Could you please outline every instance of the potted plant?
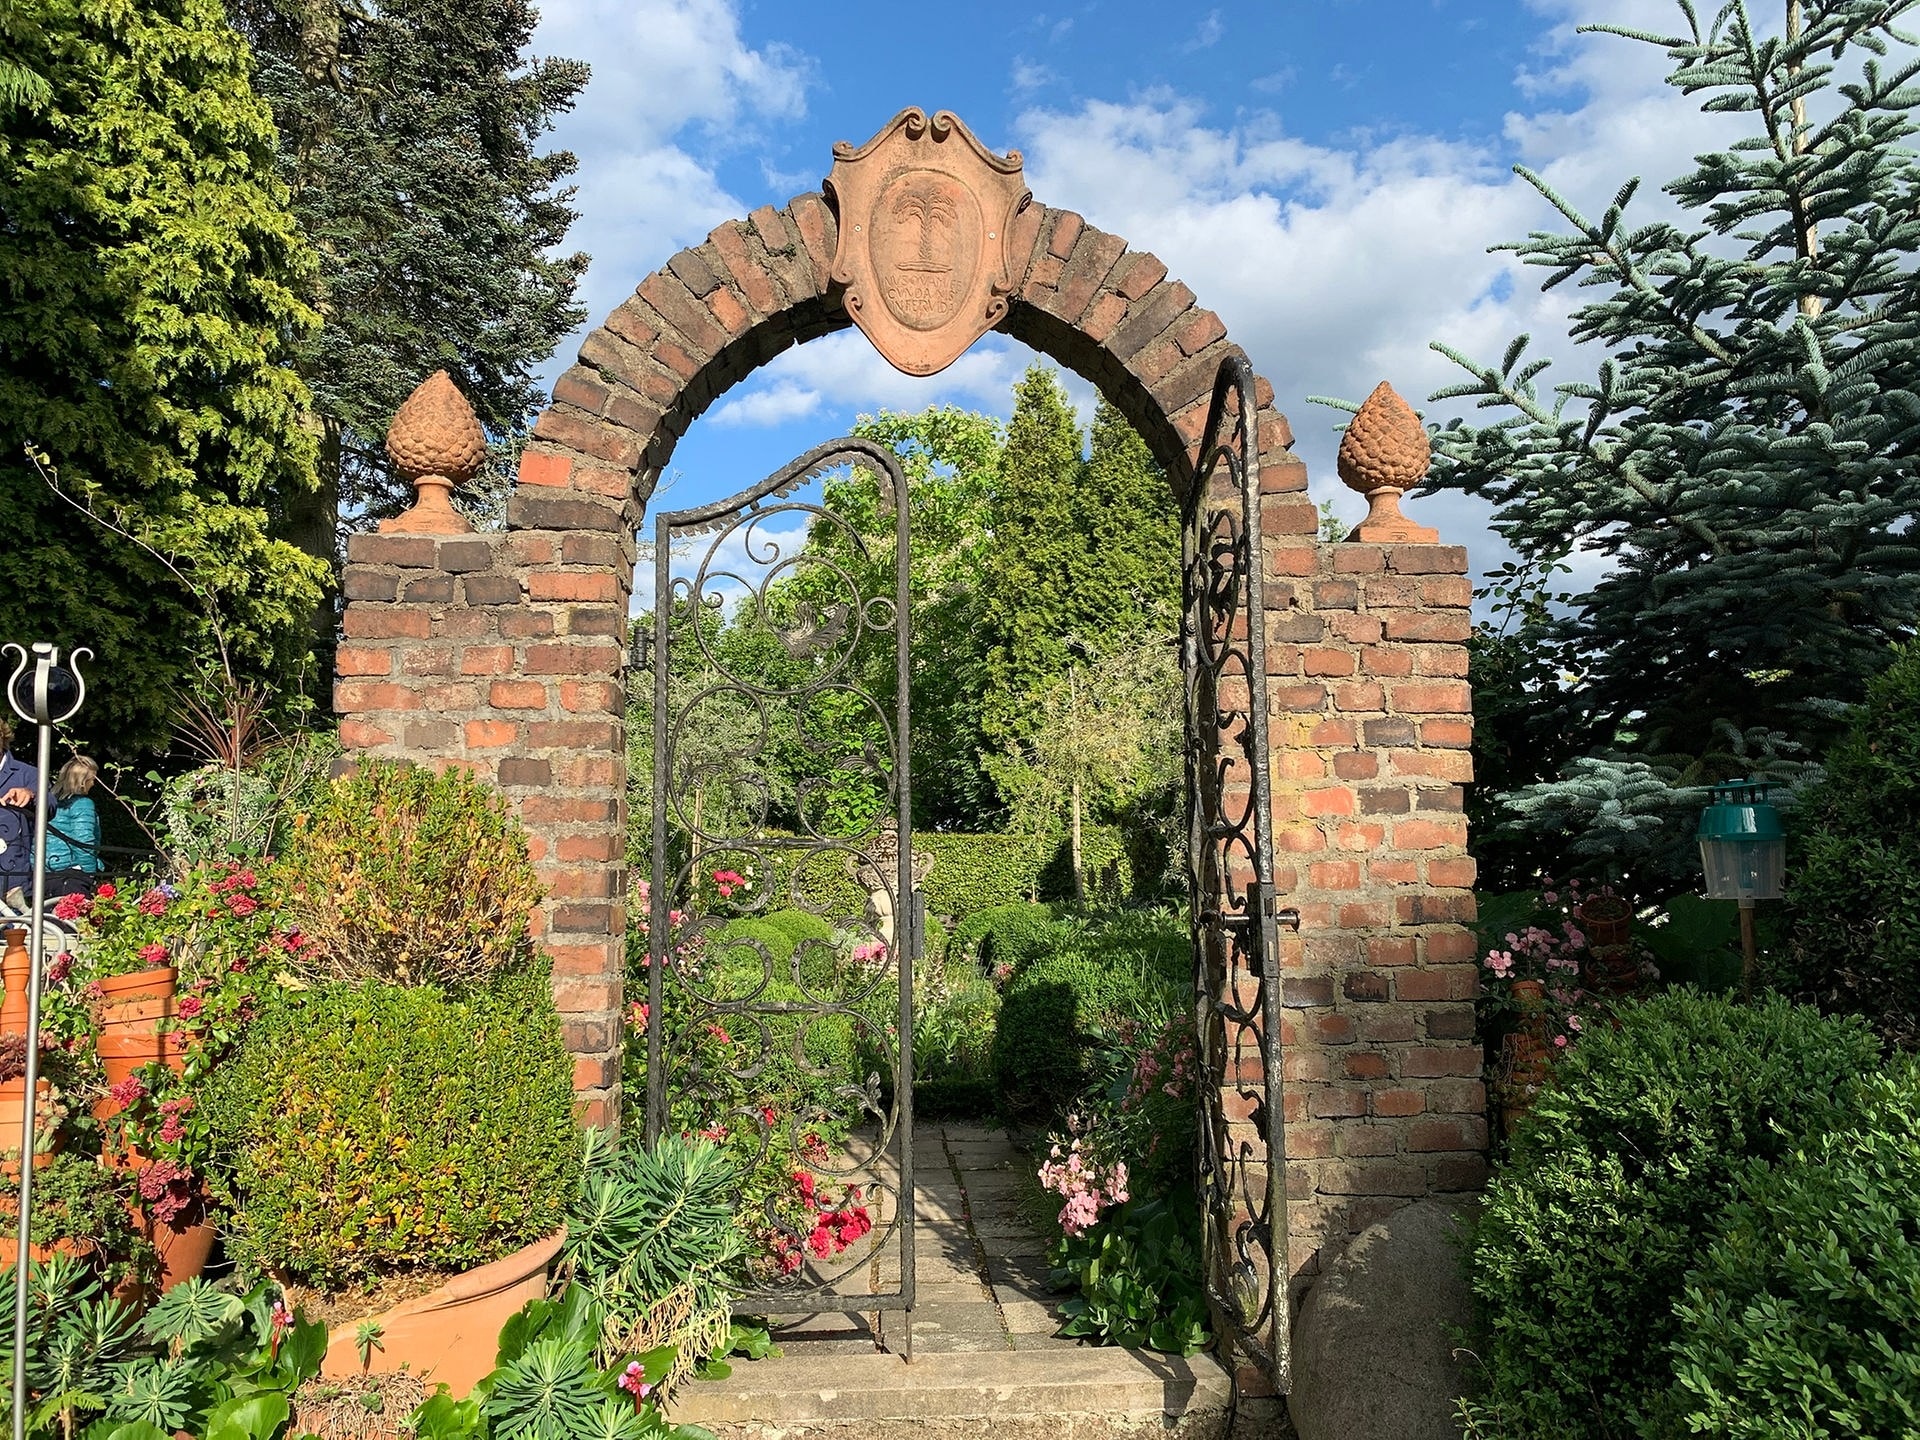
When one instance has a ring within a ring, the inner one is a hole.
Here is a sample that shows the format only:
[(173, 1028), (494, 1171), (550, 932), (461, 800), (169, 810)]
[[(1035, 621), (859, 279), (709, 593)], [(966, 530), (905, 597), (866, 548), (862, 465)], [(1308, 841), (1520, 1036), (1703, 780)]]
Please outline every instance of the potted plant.
[[(1530, 1106), (1546, 1080), (1552, 1058), (1575, 1041), (1587, 1022), (1583, 1016), (1592, 999), (1580, 984), (1587, 937), (1564, 917), (1556, 928), (1531, 922), (1505, 934), (1505, 945), (1491, 948), (1482, 960), (1482, 1018), (1500, 1038), (1500, 1058), (1495, 1072), (1504, 1125), (1509, 1131)], [(1549, 892), (1549, 905), (1559, 897)]]
[[(141, 1271), (152, 1258), (131, 1218), (132, 1181), (130, 1175), (104, 1167), (89, 1156), (61, 1153), (36, 1170), (29, 1240), (29, 1257), (42, 1263), (55, 1254), (72, 1256), (113, 1281)], [(18, 1259), (17, 1226), (19, 1212), (17, 1191), (0, 1189), (0, 1266), (11, 1266)]]
[(1573, 915), (1586, 934), (1590, 949), (1601, 950), (1624, 945), (1628, 942), (1633, 916), (1633, 907), (1625, 897), (1619, 895), (1608, 885), (1580, 897), (1573, 907)]

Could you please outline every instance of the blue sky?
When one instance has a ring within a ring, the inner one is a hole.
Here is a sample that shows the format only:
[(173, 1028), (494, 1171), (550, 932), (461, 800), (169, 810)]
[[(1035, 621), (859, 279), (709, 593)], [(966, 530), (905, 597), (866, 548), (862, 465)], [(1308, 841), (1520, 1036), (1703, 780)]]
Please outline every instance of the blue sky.
[[(1664, 57), (1622, 38), (1574, 35), (1575, 24), (1602, 20), (1670, 31), (1679, 23), (1672, 0), (1280, 0), (1224, 7), (1091, 0), (1041, 11), (1003, 3), (777, 4), (745, 0), (547, 0), (535, 48), (591, 61), (595, 79), (553, 137), (581, 158), (577, 243), (595, 257), (582, 293), (595, 322), (680, 246), (699, 241), (715, 223), (819, 185), (835, 140), (864, 141), (905, 105), (953, 109), (993, 148), (1021, 148), (1037, 201), (1073, 208), (1167, 261), (1272, 381), (1321, 497), (1357, 518), (1365, 506), (1333, 480), (1337, 414), (1304, 401), (1309, 393), (1361, 397), (1384, 377), (1417, 404), (1454, 373), (1426, 344), (1436, 338), (1493, 358), (1517, 332), (1586, 369), (1564, 337), (1564, 299), (1489, 247), (1556, 218), (1510, 171), (1516, 161), (1541, 169), (1574, 201), (1599, 209), (1628, 175), (1647, 175), (1646, 215), (1664, 206), (1656, 186), (1717, 140), (1716, 123), (1662, 83)], [(666, 482), (673, 506), (709, 500), (742, 487), (871, 410), (949, 402), (1005, 414), (1010, 384), (1033, 354), (991, 335), (940, 376), (915, 381), (893, 371), (851, 330), (789, 352), (721, 398), (683, 439)], [(1470, 547), (1477, 570), (1499, 562), (1503, 549), (1472, 502), (1445, 497), (1410, 503), (1410, 512)], [(1090, 413), (1093, 391), (1073, 380), (1075, 402)], [(570, 360), (578, 340), (565, 344), (549, 375)]]

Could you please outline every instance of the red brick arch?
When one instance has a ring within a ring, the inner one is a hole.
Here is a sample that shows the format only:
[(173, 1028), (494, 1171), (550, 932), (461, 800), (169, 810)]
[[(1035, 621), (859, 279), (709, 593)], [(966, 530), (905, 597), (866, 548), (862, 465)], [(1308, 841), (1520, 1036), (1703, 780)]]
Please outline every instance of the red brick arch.
[[(584, 342), (524, 452), (504, 534), (356, 536), (350, 544), (335, 700), (347, 749), (469, 768), (498, 784), (526, 823), (548, 895), (538, 919), (587, 1117), (618, 1117), (626, 868), (623, 648), (639, 528), (656, 480), (692, 421), (739, 380), (787, 348), (850, 325), (828, 273), (838, 231), (830, 203), (817, 192), (722, 225), (648, 278)], [(1471, 591), (1459, 548), (1429, 544), (1321, 546), (1288, 426), (1263, 381), (1257, 390), (1278, 887), (1304, 915), (1303, 944), (1288, 956), (1284, 1025), (1295, 1272), (1311, 1273), (1320, 1249), (1414, 1195), (1472, 1186), (1484, 1169), (1484, 1096), (1472, 1012), (1471, 879), (1459, 785), (1470, 777), (1464, 651)], [(1234, 349), (1221, 322), (1156, 260), (1066, 211), (1042, 208), (1001, 329), (1089, 380), (1128, 418), (1184, 493), (1217, 368)]]
[[(536, 425), (511, 513), (512, 528), (576, 528), (585, 516), (610, 529), (630, 529), (688, 425), (734, 384), (790, 346), (852, 324), (828, 275), (838, 233), (829, 198), (814, 192), (717, 227), (703, 244), (682, 251), (651, 276), (588, 337)], [(1041, 208), (1034, 242), (1001, 328), (1094, 383), (1140, 432), (1179, 488), (1189, 479), (1214, 375), (1232, 347), (1222, 322), (1156, 259), (1087, 224), (1074, 212)], [(1289, 428), (1264, 380), (1260, 384), (1262, 464), (1275, 471), (1269, 487), (1303, 492), (1291, 533), (1312, 533), (1304, 472), (1291, 457)], [(574, 500), (608, 509), (605, 519), (573, 507)]]

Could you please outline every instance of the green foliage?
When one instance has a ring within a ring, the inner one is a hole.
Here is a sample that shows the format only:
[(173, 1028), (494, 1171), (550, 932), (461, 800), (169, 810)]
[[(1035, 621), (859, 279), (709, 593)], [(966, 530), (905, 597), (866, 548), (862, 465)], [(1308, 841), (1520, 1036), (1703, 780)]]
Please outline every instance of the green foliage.
[(916, 978), (916, 1004), (913, 1041), (915, 1113), (929, 1118), (982, 1116), (994, 1111), (992, 1051), (1001, 1003), (1000, 992), (970, 963), (962, 961), (929, 976)]
[[(79, 722), (109, 755), (163, 743), (179, 698), (219, 669), (219, 640), (200, 595), (216, 604), (230, 657), (240, 673), (300, 693), (323, 568), (271, 534), (272, 515), (314, 486), (315, 441), (299, 424), (308, 392), (286, 363), (288, 340), (317, 321), (297, 293), (312, 261), (273, 172), (273, 119), (249, 83), (247, 52), (214, 0), (24, 0), (8, 10), (9, 60), (34, 78), (0, 129), (0, 358), (0, 485), (8, 497), (9, 544), (0, 560), (0, 632), (92, 646), (114, 685), (97, 688)], [(192, 581), (193, 593), (150, 551), (75, 512), (76, 502), (152, 545)], [(23, 454), (29, 442), (50, 456), (66, 499), (43, 482)]]
[(1594, 1026), (1555, 1066), (1555, 1077), (1513, 1136), (1510, 1159), (1491, 1185), (1470, 1247), (1471, 1278), (1486, 1334), (1476, 1349), (1485, 1366), (1471, 1410), (1480, 1435), (1492, 1440), (1602, 1440), (1639, 1424), (1671, 1383), (1675, 1308), (1690, 1269), (1702, 1260), (1748, 1163), (1782, 1157), (1805, 1136), (1844, 1122), (1849, 1085), (1876, 1062), (1877, 1050), (1866, 1027), (1773, 1000), (1752, 1009), (1684, 990), (1621, 1008), (1618, 1027)]
[(1197, 1204), (1189, 1193), (1161, 1199), (1138, 1199), (1113, 1209), (1081, 1237), (1064, 1236), (1049, 1250), (1050, 1282), (1055, 1289), (1077, 1291), (1058, 1308), (1065, 1319), (1059, 1334), (1101, 1344), (1142, 1347), (1183, 1356), (1193, 1355), (1210, 1343), (1208, 1304), (1200, 1282), (1201, 1262)]
[(308, 943), (301, 955), (310, 972), (348, 980), (372, 978), (403, 984), (433, 983), (453, 988), (480, 985), (528, 957), (527, 921), (541, 893), (524, 832), (500, 793), (465, 772), (363, 759), (351, 775), (332, 781), (297, 831), (281, 869), (289, 907)]
[(216, 1071), (206, 1100), (228, 1149), (220, 1169), (235, 1202), (229, 1241), (264, 1266), (328, 1287), (409, 1270), (459, 1270), (486, 1263), (553, 1231), (561, 1222), (574, 1181), (580, 1139), (573, 1120), (572, 1059), (563, 1045), (545, 974), (531, 969), (493, 991), (456, 999), (427, 988), (332, 984), (286, 994), (254, 1023), (239, 1051)]
[[(1920, 243), (1920, 219), (1888, 201), (1916, 185), (1914, 41), (1897, 27), (1902, 9), (1864, 0), (1808, 0), (1790, 7), (1787, 34), (1769, 34), (1746, 5), (1717, 6), (1706, 26), (1689, 3), (1668, 35), (1594, 26), (1666, 50), (1672, 83), (1715, 112), (1744, 116), (1746, 135), (1663, 187), (1690, 216), (1685, 224), (1628, 219), (1639, 181), (1627, 181), (1599, 217), (1582, 214), (1536, 174), (1521, 170), (1566, 226), (1504, 246), (1547, 273), (1546, 286), (1579, 283), (1570, 334), (1598, 357), (1595, 374), (1550, 386), (1522, 335), (1491, 365), (1437, 344), (1470, 378), (1434, 395), (1496, 412), (1488, 424), (1452, 420), (1434, 433), (1434, 485), (1484, 497), (1524, 566), (1543, 571), (1581, 552), (1598, 578), (1554, 618), (1542, 617), (1518, 667), (1533, 714), (1521, 766), (1496, 748), (1482, 773), (1510, 778), (1524, 799), (1566, 735), (1590, 758), (1644, 770), (1572, 777), (1591, 804), (1521, 811), (1521, 827), (1551, 846), (1563, 821), (1610, 827), (1606, 790), (1638, 796), (1636, 837), (1650, 858), (1682, 855), (1692, 804), (1661, 805), (1656, 791), (1738, 776), (1722, 737), (1777, 735), (1814, 750), (1835, 733), (1834, 702), (1855, 702), (1920, 614), (1920, 552), (1908, 528), (1920, 502), (1911, 396), (1920, 386), (1920, 347), (1910, 332), (1911, 282)], [(1485, 739), (1506, 745), (1516, 734), (1498, 713)]]
[(480, 488), (497, 505), (511, 472), (509, 457), (544, 397), (533, 371), (585, 316), (572, 298), (588, 257), (560, 250), (575, 215), (564, 181), (576, 166), (572, 154), (538, 151), (540, 137), (587, 83), (587, 65), (558, 57), (525, 59), (538, 13), (528, 0), (459, 4), (441, 0), (389, 0), (366, 6), (339, 1), (234, 0), (229, 9), (254, 50), (255, 82), (278, 124), (277, 166), (300, 224), (321, 258), (306, 290), (327, 323), (296, 348), (296, 367), (312, 391), (326, 484), (318, 507), (290, 518), (289, 529), (333, 554), (336, 501), (352, 516), (376, 517), (412, 502), (411, 488), (391, 468), (382, 447), (397, 405), (434, 370), (448, 368), (494, 441), (497, 459)]
[(1774, 1164), (1751, 1167), (1718, 1237), (1689, 1279), (1678, 1317), (1667, 1435), (1717, 1435), (1731, 1440), (1800, 1440), (1841, 1435), (1869, 1440), (1897, 1440), (1920, 1431), (1920, 1077), (1908, 1063), (1860, 1085), (1849, 1124), (1809, 1135), (1802, 1146)]
[(1103, 916), (1087, 920), (1054, 920), (1043, 928), (1029, 928), (1033, 916), (1023, 916), (1005, 932), (1018, 938), (1021, 949), (1007, 960), (983, 943), (996, 975), (1001, 964), (1011, 964), (993, 1047), (994, 1076), (1002, 1113), (1017, 1120), (1058, 1116), (1070, 1107), (1088, 1084), (1090, 1055), (1129, 1023), (1157, 1031), (1191, 993), (1191, 955), (1184, 923), (1169, 914)]
[(632, 1296), (647, 1304), (663, 1298), (679, 1286), (691, 1284), (713, 1294), (724, 1284), (741, 1253), (741, 1238), (733, 1219), (733, 1194), (740, 1180), (733, 1162), (712, 1143), (663, 1135), (653, 1147), (629, 1146), (603, 1164), (588, 1168), (578, 1198), (571, 1209), (565, 1255), (575, 1263), (577, 1274), (603, 1296), (610, 1291)]
[[(109, 1440), (161, 1440), (182, 1430), (205, 1440), (281, 1440), (291, 1419), (290, 1396), (317, 1373), (328, 1342), (325, 1326), (275, 1313), (276, 1288), (265, 1282), (243, 1293), (221, 1292), (200, 1278), (176, 1285), (142, 1318), (101, 1291), (100, 1282), (75, 1260), (60, 1256), (30, 1268), (27, 1365), (29, 1400), (25, 1427), (30, 1440), (67, 1440), (80, 1431)], [(11, 1269), (7, 1270), (0, 1312), (6, 1350), (0, 1359), (10, 1365), (15, 1296)]]
[(1778, 988), (1826, 1008), (1866, 1015), (1885, 1038), (1910, 1049), (1920, 1045), (1920, 835), (1911, 819), (1920, 813), (1920, 644), (1901, 647), (1892, 666), (1871, 685), (1844, 738), (1827, 754), (1825, 781), (1809, 795), (1790, 833), (1796, 851), (1789, 869), (1789, 943), (1769, 955), (1766, 978)]
[(1653, 954), (1662, 978), (1670, 984), (1689, 985), (1707, 992), (1730, 992), (1740, 983), (1741, 955), (1738, 946), (1738, 912), (1736, 902), (1708, 900), (1691, 894), (1673, 896), (1663, 903), (1664, 923), (1643, 928), (1636, 932)]

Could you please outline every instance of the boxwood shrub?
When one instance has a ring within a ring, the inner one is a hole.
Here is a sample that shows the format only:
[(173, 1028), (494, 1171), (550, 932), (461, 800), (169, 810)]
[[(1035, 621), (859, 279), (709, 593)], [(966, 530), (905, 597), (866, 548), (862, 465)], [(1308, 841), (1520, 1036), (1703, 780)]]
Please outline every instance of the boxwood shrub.
[(1672, 1382), (1675, 1312), (1688, 1272), (1702, 1261), (1749, 1165), (1788, 1154), (1803, 1138), (1845, 1122), (1850, 1085), (1877, 1062), (1878, 1048), (1866, 1025), (1775, 1000), (1750, 1008), (1683, 989), (1622, 1009), (1617, 1028), (1596, 1026), (1556, 1067), (1556, 1078), (1514, 1135), (1510, 1160), (1492, 1182), (1471, 1245), (1471, 1284), (1483, 1318), (1481, 1390), (1469, 1407), (1477, 1436), (1490, 1440), (1594, 1439), (1645, 1433)]
[(580, 1137), (573, 1115), (572, 1058), (564, 1046), (546, 975), (532, 967), (469, 997), (452, 998), (433, 988), (341, 983), (283, 993), (252, 1025), (240, 1049), (216, 1070), (203, 1100), (225, 1149), (216, 1179), (234, 1205), (227, 1241), (261, 1267), (331, 1290), (399, 1271), (458, 1271), (497, 1259), (559, 1227), (577, 1178)]
[(1749, 1166), (1739, 1196), (1678, 1305), (1674, 1388), (1660, 1433), (1677, 1437), (1704, 1434), (1736, 1440), (1784, 1440), (1788, 1437), (1844, 1436), (1870, 1440), (1904, 1440), (1920, 1432), (1920, 1073), (1908, 1062), (1860, 1084), (1851, 1124), (1810, 1135), (1803, 1146), (1777, 1163)]

